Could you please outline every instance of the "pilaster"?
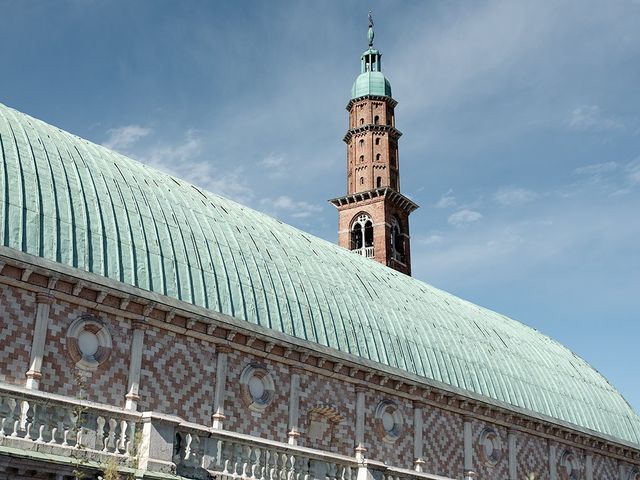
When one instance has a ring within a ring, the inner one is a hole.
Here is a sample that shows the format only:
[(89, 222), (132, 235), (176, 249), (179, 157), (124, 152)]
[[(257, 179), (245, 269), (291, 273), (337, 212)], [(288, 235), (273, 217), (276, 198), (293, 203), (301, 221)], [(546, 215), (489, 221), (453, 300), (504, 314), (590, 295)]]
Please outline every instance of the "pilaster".
[(125, 396), (125, 408), (131, 410), (136, 410), (139, 399), (139, 388), (141, 368), (142, 355), (144, 347), (144, 333), (147, 328), (147, 324), (141, 320), (133, 321), (132, 330), (132, 334), (130, 352), (130, 359), (127, 394)]
[(231, 350), (227, 345), (220, 345), (217, 348), (216, 376), (214, 396), (214, 405), (213, 409), (214, 413), (212, 417), (213, 421), (212, 425), (213, 428), (222, 429), (225, 418), (225, 411), (224, 407), (226, 390), (226, 381), (228, 373), (228, 354)]
[(26, 388), (35, 390), (39, 389), (40, 381), (42, 377), (42, 368), (44, 349), (48, 328), (48, 324), (50, 308), (55, 299), (53, 296), (47, 293), (37, 293), (36, 298), (37, 306), (30, 358), (29, 370), (26, 373)]

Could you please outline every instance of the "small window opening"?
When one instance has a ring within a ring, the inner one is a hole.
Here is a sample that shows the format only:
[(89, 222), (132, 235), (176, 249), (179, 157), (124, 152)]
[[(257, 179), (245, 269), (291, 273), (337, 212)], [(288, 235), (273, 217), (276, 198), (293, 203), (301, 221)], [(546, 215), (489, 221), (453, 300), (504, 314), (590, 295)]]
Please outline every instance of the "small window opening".
[(376, 138), (375, 143), (375, 145), (379, 145), (380, 143), (380, 138), (378, 138), (380, 137)]
[(382, 183), (382, 180), (380, 176), (378, 176), (376, 180), (376, 184), (377, 188), (380, 188)]
[(379, 161), (380, 161), (381, 157), (381, 154), (379, 153), (377, 154), (376, 155), (376, 160)]
[(377, 125), (379, 124), (379, 116), (376, 115), (374, 118), (374, 124)]
[(360, 185), (363, 185), (364, 183), (364, 177), (360, 177)]
[(359, 158), (360, 162), (363, 162), (364, 160), (364, 155), (361, 155)]
[(360, 118), (360, 125), (363, 125), (364, 123), (364, 118)]
[(365, 147), (364, 146), (364, 139), (360, 139), (359, 142), (360, 149), (361, 148)]

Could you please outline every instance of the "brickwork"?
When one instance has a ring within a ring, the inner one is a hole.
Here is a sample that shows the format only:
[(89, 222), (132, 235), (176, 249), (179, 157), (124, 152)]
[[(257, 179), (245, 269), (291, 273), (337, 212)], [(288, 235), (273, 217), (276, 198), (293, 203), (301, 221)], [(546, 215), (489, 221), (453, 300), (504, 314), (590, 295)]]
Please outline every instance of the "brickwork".
[(463, 420), (460, 415), (435, 408), (428, 405), (423, 408), (424, 436), (424, 449), (425, 471), (439, 475), (457, 478), (462, 477), (463, 463)]
[(618, 474), (618, 468), (616, 460), (611, 458), (600, 455), (593, 455), (592, 461), (593, 469), (593, 476), (594, 480), (616, 479)]
[[(252, 355), (235, 351), (228, 353), (228, 371), (226, 389), (225, 414), (226, 418), (224, 423), (225, 429), (277, 441), (286, 442), (288, 425), (288, 403), (290, 392), (290, 374), (288, 366), (265, 359), (261, 359)], [(272, 377), (275, 385), (274, 397), (263, 411), (253, 411), (247, 408), (242, 399), (243, 395), (241, 391), (240, 376), (245, 367), (251, 363), (256, 363), (266, 368)]]
[[(480, 478), (485, 479), (508, 479), (509, 467), (508, 461), (509, 457), (508, 450), (508, 433), (505, 428), (480, 421), (472, 421), (473, 464), (474, 469)], [(494, 462), (487, 458), (484, 447), (481, 443), (481, 436), (486, 427), (495, 430), (500, 440), (500, 447), (499, 452), (496, 456), (497, 462)]]
[(188, 421), (210, 426), (211, 422), (215, 376), (215, 349), (213, 344), (155, 328), (149, 328), (145, 333), (145, 346), (142, 361), (139, 410), (151, 410), (178, 415)]
[[(405, 399), (394, 397), (374, 391), (369, 391), (366, 397), (365, 436), (365, 445), (368, 457), (393, 465), (408, 468), (413, 466), (414, 437), (413, 420), (413, 407), (411, 402)], [(402, 424), (400, 428), (400, 436), (393, 442), (388, 441), (383, 438), (383, 429), (381, 420), (375, 419), (375, 410), (382, 400), (391, 400), (395, 402), (402, 417)]]
[[(71, 397), (85, 397), (90, 400), (120, 407), (124, 406), (129, 367), (130, 323), (121, 318), (94, 311), (82, 306), (74, 305), (56, 300), (50, 307), (47, 340), (44, 350), (41, 385), (41, 390)], [(67, 330), (72, 322), (83, 315), (93, 315), (104, 324), (112, 338), (112, 351), (108, 358), (94, 370), (82, 370), (77, 367), (68, 347)]]
[[(315, 448), (320, 448), (337, 453), (348, 455), (354, 455), (354, 442), (356, 394), (353, 385), (327, 377), (306, 372), (301, 374), (300, 420), (301, 436), (299, 440), (300, 445)], [(328, 435), (320, 439), (312, 437), (310, 429), (311, 423), (314, 419), (311, 412), (320, 408), (323, 404), (331, 407), (343, 418), (337, 423), (332, 423), (328, 420)]]
[(547, 441), (538, 437), (518, 433), (516, 444), (516, 467), (519, 478), (526, 478), (530, 473), (535, 475), (536, 480), (549, 480), (548, 455), (548, 446)]
[(36, 297), (34, 293), (18, 289), (9, 285), (0, 284), (0, 381), (23, 386), (26, 379), (25, 374), (28, 369), (36, 310)]

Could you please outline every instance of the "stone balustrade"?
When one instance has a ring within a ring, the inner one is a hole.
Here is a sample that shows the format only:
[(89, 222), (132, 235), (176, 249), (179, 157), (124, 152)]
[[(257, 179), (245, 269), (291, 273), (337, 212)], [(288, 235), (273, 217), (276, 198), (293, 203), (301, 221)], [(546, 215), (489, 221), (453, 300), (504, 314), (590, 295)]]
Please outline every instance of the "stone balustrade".
[(60, 457), (60, 461), (78, 466), (114, 462), (125, 466), (134, 453), (134, 441), (136, 426), (141, 420), (141, 414), (92, 402), (39, 392), (10, 385), (2, 384), (0, 388), (0, 447), (21, 451), (25, 456), (36, 459), (45, 455)]
[(110, 466), (123, 472), (151, 478), (285, 480), (446, 480), (441, 477), (405, 469), (394, 468), (381, 463), (293, 445), (186, 422), (179, 417), (151, 412), (140, 413), (83, 400), (54, 395), (0, 383), (0, 449), (2, 453), (27, 458), (31, 461), (53, 460), (69, 469), (96, 473)]

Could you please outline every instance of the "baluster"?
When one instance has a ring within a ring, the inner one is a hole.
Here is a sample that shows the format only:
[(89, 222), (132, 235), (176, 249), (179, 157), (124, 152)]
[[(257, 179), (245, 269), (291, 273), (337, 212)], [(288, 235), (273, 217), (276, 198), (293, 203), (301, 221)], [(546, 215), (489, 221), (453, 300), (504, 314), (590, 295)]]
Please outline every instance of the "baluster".
[(233, 476), (242, 476), (243, 458), (243, 452), (244, 448), (242, 444), (235, 442), (233, 452)]
[(96, 442), (95, 449), (105, 451), (106, 445), (106, 438), (105, 429), (106, 421), (103, 416), (99, 415), (96, 419)]
[(118, 453), (125, 453), (126, 451), (127, 438), (128, 428), (128, 424), (126, 420), (121, 420), (118, 424), (119, 429), (118, 448)]
[(277, 464), (278, 456), (276, 452), (271, 450), (264, 452), (267, 456), (267, 480), (277, 480), (278, 475), (277, 474)]
[(351, 466), (348, 466), (344, 467), (344, 476), (345, 480), (353, 480), (356, 478), (356, 474), (354, 470), (353, 470)]
[(107, 452), (111, 452), (116, 453), (116, 438), (117, 421), (111, 417), (108, 422), (109, 430), (103, 451)]
[(183, 459), (185, 465), (189, 465), (191, 457), (191, 444), (193, 440), (192, 434), (188, 433), (185, 436), (185, 440), (184, 455)]
[(327, 470), (326, 474), (328, 480), (337, 480), (338, 470), (338, 465), (332, 462), (327, 464)]
[(231, 475), (231, 463), (230, 458), (232, 454), (232, 444), (227, 440), (220, 440), (221, 443), (220, 448), (220, 462), (222, 469), (224, 475)]
[(21, 429), (25, 430), (24, 440), (32, 440), (31, 434), (31, 430), (33, 426), (35, 410), (34, 412), (35, 404), (32, 402), (23, 401), (22, 409), (21, 422)]
[(4, 432), (5, 427), (10, 411), (7, 401), (9, 401), (7, 397), (2, 396), (0, 399), (0, 438), (5, 437), (5, 430)]
[(252, 479), (258, 479), (262, 478), (262, 472), (260, 466), (260, 459), (261, 449), (257, 447), (252, 447), (251, 449), (249, 461), (250, 461), (251, 467), (250, 475)]
[(297, 480), (309, 480), (309, 459), (299, 454), (295, 459), (295, 468), (296, 474), (295, 476)]
[(244, 478), (250, 478), (250, 470), (251, 466), (250, 462), (251, 446), (241, 446), (241, 476)]
[(191, 460), (190, 464), (194, 467), (199, 468), (202, 466), (202, 448), (199, 436), (195, 434), (192, 436), (191, 449)]

